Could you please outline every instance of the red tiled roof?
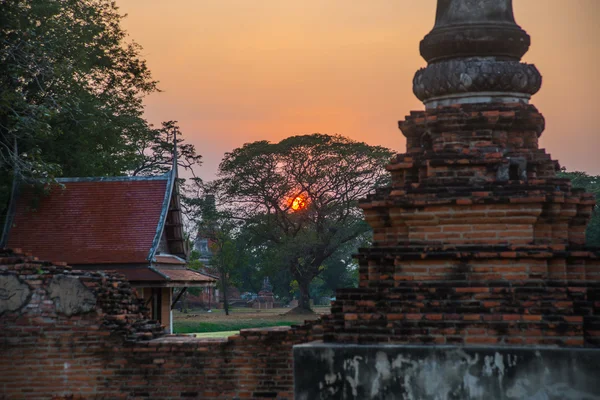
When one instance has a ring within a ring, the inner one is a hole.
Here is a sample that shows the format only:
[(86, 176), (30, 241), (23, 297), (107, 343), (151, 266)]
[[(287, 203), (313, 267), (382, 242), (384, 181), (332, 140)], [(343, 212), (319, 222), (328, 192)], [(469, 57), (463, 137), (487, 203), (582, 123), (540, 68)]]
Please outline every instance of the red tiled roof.
[[(124, 275), (127, 280), (131, 282), (151, 284), (159, 284), (166, 287), (173, 286), (178, 286), (178, 284), (191, 284), (195, 283), (200, 285), (210, 283), (216, 283), (218, 279), (206, 275), (200, 272), (189, 269), (184, 267), (171, 264), (170, 266), (113, 266), (103, 266), (101, 269), (107, 272), (112, 272)], [(85, 269), (97, 269), (94, 267), (82, 267)]]
[(141, 267), (137, 268), (115, 268), (114, 271), (118, 273), (123, 274), (128, 281), (141, 282), (165, 282), (166, 280), (162, 275), (154, 271), (147, 267)]
[(163, 274), (169, 277), (171, 281), (176, 282), (185, 282), (206, 283), (210, 283), (217, 282), (217, 279), (207, 276), (199, 272), (190, 269), (184, 268), (178, 268), (158, 267), (158, 266), (154, 268), (159, 271)]
[(55, 184), (48, 196), (43, 196), (37, 201), (36, 210), (29, 208), (35, 199), (32, 189), (24, 187), (18, 200), (7, 246), (14, 248), (21, 248), (32, 253), (40, 259), (51, 261), (63, 261), (71, 264), (146, 263), (155, 238), (168, 185), (168, 176), (143, 178), (110, 178), (106, 179), (90, 178), (60, 180), (65, 189)]
[(156, 263), (163, 264), (168, 264), (185, 265), (186, 263), (187, 262), (177, 257), (170, 255), (156, 255), (155, 257)]

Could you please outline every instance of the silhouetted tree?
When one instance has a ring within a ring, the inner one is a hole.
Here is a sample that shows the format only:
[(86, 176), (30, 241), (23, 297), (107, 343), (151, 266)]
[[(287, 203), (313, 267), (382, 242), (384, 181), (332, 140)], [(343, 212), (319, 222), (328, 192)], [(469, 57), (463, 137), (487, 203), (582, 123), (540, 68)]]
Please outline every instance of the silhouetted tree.
[(254, 241), (271, 265), (288, 270), (297, 282), (301, 295), (298, 307), (309, 310), (309, 283), (322, 273), (325, 263), (339, 249), (370, 230), (357, 206), (358, 200), (389, 180), (385, 168), (393, 152), (388, 149), (350, 140), (341, 136), (314, 134), (287, 138), (278, 143), (263, 141), (247, 144), (226, 154), (219, 168), (219, 178), (214, 184), (214, 189), (219, 196), (221, 204), (227, 207), (233, 218), (243, 221), (245, 230), (254, 236)]

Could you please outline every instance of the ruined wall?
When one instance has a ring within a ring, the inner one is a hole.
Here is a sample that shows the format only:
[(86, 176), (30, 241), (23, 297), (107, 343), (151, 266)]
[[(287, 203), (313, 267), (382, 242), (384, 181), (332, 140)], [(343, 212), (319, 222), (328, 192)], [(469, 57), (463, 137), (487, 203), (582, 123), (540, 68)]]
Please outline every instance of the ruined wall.
[(405, 248), (403, 252), (377, 249), (365, 249), (359, 257), (361, 268), (361, 284), (359, 288), (338, 290), (330, 318), (325, 323), (325, 342), (376, 343), (491, 345), (554, 345), (564, 347), (598, 347), (600, 343), (600, 283), (598, 279), (600, 261), (596, 252), (575, 251), (558, 253), (531, 248), (527, 250), (494, 249), (491, 245), (485, 252), (466, 249), (427, 252), (417, 248)]
[(166, 399), (194, 398), (203, 399), (293, 399), (292, 345), (318, 339), (320, 326), (247, 330), (229, 339), (197, 339), (184, 336), (163, 336), (161, 327), (155, 322), (147, 320), (143, 304), (134, 296), (130, 285), (119, 276), (100, 272), (74, 271), (66, 266), (43, 263), (22, 255), (0, 250), (0, 399), (77, 399), (81, 398)]

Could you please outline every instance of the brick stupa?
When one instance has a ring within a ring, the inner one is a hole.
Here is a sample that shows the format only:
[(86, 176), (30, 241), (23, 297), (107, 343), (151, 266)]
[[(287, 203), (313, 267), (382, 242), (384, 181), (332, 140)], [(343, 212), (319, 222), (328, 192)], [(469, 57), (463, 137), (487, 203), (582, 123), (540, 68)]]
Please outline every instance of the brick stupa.
[(597, 250), (585, 249), (585, 229), (596, 202), (593, 195), (572, 187), (568, 179), (558, 178), (559, 164), (538, 145), (545, 124), (543, 116), (528, 100), (541, 88), (541, 77), (535, 66), (519, 62), (530, 46), (530, 36), (515, 23), (510, 0), (439, 0), (435, 26), (420, 44), (421, 53), (429, 65), (414, 76), (414, 94), (425, 103), (426, 110), (413, 112), (398, 124), (407, 142), (406, 153), (397, 155), (388, 167), (393, 183), (360, 204), (374, 232), (373, 247), (360, 250), (360, 289), (341, 291), (333, 307), (333, 321), (326, 336), (327, 341), (362, 343), (514, 344), (538, 344), (568, 346), (600, 346), (600, 263)]
[(395, 156), (388, 168), (392, 177), (391, 187), (380, 190), (360, 204), (374, 233), (372, 247), (359, 250), (359, 288), (339, 290), (330, 315), (323, 322), (323, 341), (294, 346), (295, 399), (303, 400), (371, 399), (386, 400), (540, 399), (559, 400), (600, 399), (600, 251), (585, 247), (585, 229), (596, 202), (593, 195), (572, 187), (570, 180), (557, 177), (559, 166), (538, 144), (546, 122), (529, 100), (541, 87), (541, 76), (535, 66), (519, 62), (530, 46), (530, 36), (515, 23), (511, 0), (438, 0), (435, 27), (421, 42), (421, 54), (429, 64), (414, 77), (414, 93), (425, 104), (425, 111), (414, 111), (398, 124), (407, 142), (406, 153)]

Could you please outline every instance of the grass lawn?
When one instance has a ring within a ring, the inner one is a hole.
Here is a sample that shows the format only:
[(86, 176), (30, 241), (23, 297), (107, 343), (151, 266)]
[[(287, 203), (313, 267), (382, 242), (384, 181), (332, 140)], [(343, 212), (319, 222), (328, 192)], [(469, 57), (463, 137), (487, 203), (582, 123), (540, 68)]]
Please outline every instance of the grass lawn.
[(173, 326), (175, 333), (204, 333), (211, 332), (234, 331), (238, 331), (242, 329), (255, 328), (282, 326), (290, 326), (297, 323), (293, 321), (247, 320), (232, 320), (230, 321), (211, 322), (191, 321), (174, 321)]
[(284, 308), (265, 310), (260, 310), (245, 308), (237, 308), (230, 310), (230, 316), (225, 315), (224, 310), (214, 310), (209, 313), (205, 311), (192, 311), (188, 313), (181, 313), (174, 310), (173, 319), (173, 327), (174, 333), (179, 333), (184, 334), (188, 333), (201, 334), (215, 333), (220, 332), (219, 336), (201, 336), (204, 337), (225, 337), (233, 335), (242, 329), (298, 325), (302, 324), (305, 320), (316, 319), (321, 315), (329, 312), (329, 307), (315, 307), (315, 315), (294, 315), (286, 314), (290, 309)]

